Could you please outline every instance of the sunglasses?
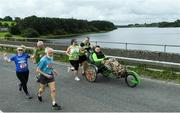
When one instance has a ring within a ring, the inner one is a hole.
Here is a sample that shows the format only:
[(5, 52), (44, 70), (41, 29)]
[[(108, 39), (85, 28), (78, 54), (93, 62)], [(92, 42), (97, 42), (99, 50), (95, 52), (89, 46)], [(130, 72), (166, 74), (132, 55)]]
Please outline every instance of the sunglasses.
[(18, 51), (23, 51), (23, 49), (18, 49)]

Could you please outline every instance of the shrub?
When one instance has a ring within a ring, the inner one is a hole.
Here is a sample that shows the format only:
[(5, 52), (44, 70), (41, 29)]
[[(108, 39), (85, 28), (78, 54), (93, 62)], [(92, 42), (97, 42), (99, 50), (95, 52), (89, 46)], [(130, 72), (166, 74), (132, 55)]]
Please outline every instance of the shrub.
[(39, 35), (39, 31), (38, 33), (35, 29), (31, 28), (26, 28), (28, 29), (23, 30), (21, 34), (23, 37), (33, 37), (31, 38), (35, 37), (38, 37)]
[(12, 34), (10, 33), (6, 33), (4, 36), (5, 38), (10, 37), (12, 37)]

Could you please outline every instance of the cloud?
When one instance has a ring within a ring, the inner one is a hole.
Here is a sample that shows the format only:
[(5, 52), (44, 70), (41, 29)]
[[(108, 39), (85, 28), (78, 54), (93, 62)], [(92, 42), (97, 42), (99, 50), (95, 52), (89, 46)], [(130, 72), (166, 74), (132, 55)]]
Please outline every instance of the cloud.
[(162, 21), (171, 21), (175, 20), (179, 18), (180, 20), (180, 0), (0, 0), (0, 17), (3, 17), (9, 15), (13, 17), (24, 17), (32, 15), (42, 16), (49, 17), (72, 18), (82, 19), (93, 20), (108, 20), (113, 22), (116, 24), (120, 24), (141, 23), (146, 23)]

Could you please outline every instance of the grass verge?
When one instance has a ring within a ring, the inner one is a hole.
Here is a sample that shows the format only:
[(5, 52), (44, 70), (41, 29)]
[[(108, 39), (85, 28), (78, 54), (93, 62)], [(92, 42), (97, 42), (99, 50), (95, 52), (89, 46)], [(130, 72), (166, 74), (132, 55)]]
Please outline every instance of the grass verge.
[(141, 76), (142, 76), (154, 79), (162, 80), (171, 81), (175, 81), (176, 83), (180, 83), (180, 73), (173, 71), (172, 70), (172, 69), (157, 70), (153, 70), (148, 68), (140, 67), (128, 67), (128, 69), (129, 69), (136, 72)]

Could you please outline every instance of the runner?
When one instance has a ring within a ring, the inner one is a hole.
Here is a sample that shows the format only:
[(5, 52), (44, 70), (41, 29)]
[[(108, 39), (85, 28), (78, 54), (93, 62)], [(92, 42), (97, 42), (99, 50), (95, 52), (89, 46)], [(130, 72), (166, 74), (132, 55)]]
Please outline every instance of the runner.
[(40, 82), (40, 87), (38, 91), (38, 99), (41, 103), (43, 101), (42, 99), (42, 95), (45, 90), (46, 85), (47, 83), (50, 89), (52, 101), (52, 109), (55, 110), (61, 110), (61, 106), (59, 106), (56, 102), (56, 86), (54, 76), (57, 76), (58, 74), (54, 68), (53, 57), (53, 49), (48, 47), (45, 50), (46, 55), (43, 57), (41, 59), (37, 66), (37, 72), (40, 73), (39, 84)]
[(87, 62), (87, 55), (86, 57), (87, 49), (86, 51), (84, 43), (81, 43), (80, 45), (79, 58), (79, 62), (83, 69), (82, 74), (83, 75), (85, 75), (85, 71), (88, 65)]
[(69, 56), (69, 60), (70, 64), (74, 67), (74, 71), (73, 71), (75, 78), (76, 81), (80, 81), (80, 78), (78, 76), (79, 62), (79, 45), (78, 47), (76, 39), (72, 39), (71, 41), (71, 45), (67, 48), (66, 54)]
[(91, 49), (90, 38), (88, 37), (87, 36), (83, 42), (84, 44), (84, 48), (88, 51), (86, 52), (90, 52)]
[(32, 56), (33, 60), (34, 58), (34, 63), (38, 64), (40, 60), (45, 54), (45, 49), (43, 41), (38, 41), (37, 43), (37, 47), (35, 47), (34, 52)]
[(26, 53), (24, 52), (25, 50), (24, 46), (20, 46), (15, 50), (17, 50), (17, 54), (12, 56), (13, 57), (8, 58), (5, 52), (4, 56), (4, 60), (8, 62), (12, 62), (13, 61), (15, 63), (16, 67), (16, 75), (20, 82), (19, 87), (19, 92), (20, 90), (21, 92), (22, 88), (25, 93), (28, 99), (32, 99), (32, 97), (29, 93), (28, 91), (27, 84), (29, 76), (28, 61), (28, 59), (31, 57)]
[[(45, 54), (45, 49), (43, 41), (38, 41), (37, 43), (37, 47), (35, 47), (32, 57), (34, 63), (37, 64), (38, 64), (40, 60)], [(37, 74), (36, 77), (38, 79), (37, 82), (39, 82), (39, 76), (41, 75)]]

